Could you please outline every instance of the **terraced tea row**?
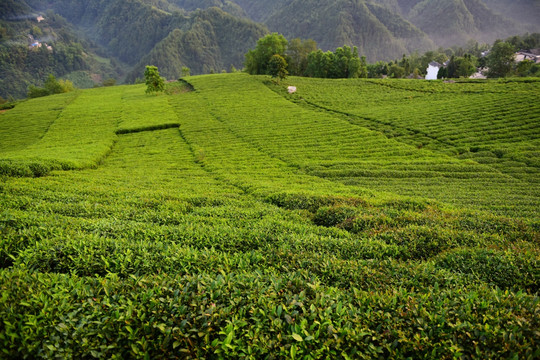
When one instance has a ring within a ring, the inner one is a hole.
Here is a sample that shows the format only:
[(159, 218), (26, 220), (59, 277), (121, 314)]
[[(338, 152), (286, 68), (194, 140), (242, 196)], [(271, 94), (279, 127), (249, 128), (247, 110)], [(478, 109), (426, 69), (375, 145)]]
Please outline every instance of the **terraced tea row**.
[(0, 124), (0, 154), (7, 152), (17, 152), (38, 141), (44, 136), (50, 126), (56, 119), (64, 108), (77, 97), (80, 93), (68, 93), (48, 98), (50, 97), (34, 99), (30, 102), (25, 102), (18, 105), (18, 106), (2, 115), (2, 120)]
[[(119, 87), (81, 92), (70, 104), (62, 97), (51, 97), (51, 103), (64, 104), (38, 124), (35, 116), (17, 118), (23, 124), (28, 121), (29, 136), (40, 133), (42, 140), (20, 142), (20, 152), (9, 153), (12, 166), (29, 154), (56, 155), (55, 161), (78, 158), (78, 171), (53, 171), (39, 178), (3, 176), (0, 185), (0, 341), (1, 357), (126, 358), (339, 358), (382, 358), (479, 356), (485, 358), (538, 357), (539, 281), (538, 215), (522, 220), (494, 215), (497, 211), (521, 215), (538, 204), (536, 199), (509, 187), (519, 180), (493, 172), (489, 166), (420, 149), (354, 124), (340, 115), (298, 106), (267, 88), (258, 78), (235, 74), (189, 78), (197, 91), (146, 96), (143, 86)], [(513, 196), (490, 207), (472, 203), (472, 209), (449, 209), (440, 199), (462, 196), (454, 203), (465, 204), (473, 192), (495, 201), (494, 188)], [(392, 193), (407, 183), (426, 183), (415, 188), (422, 197), (402, 197)], [(448, 184), (462, 186), (459, 193), (432, 197), (440, 201), (423, 200), (427, 191), (443, 192)], [(103, 105), (83, 112), (84, 104), (103, 100)], [(111, 146), (105, 158), (96, 148), (111, 141)], [(66, 151), (78, 139), (73, 153)], [(441, 174), (448, 176), (448, 183), (441, 182)], [(376, 181), (397, 181), (387, 186)], [(28, 101), (28, 110), (39, 104)], [(88, 149), (83, 164), (82, 149)]]
[[(81, 356), (98, 351), (104, 356), (175, 356), (179, 350), (207, 357), (220, 353), (232, 358), (239, 354), (221, 345), (234, 340), (238, 346), (251, 346), (253, 356), (279, 352), (289, 353), (298, 343), (298, 335), (309, 340), (295, 351), (330, 355), (341, 347), (339, 339), (346, 337), (349, 345), (341, 351), (371, 353), (396, 354), (409, 345), (413, 354), (413, 328), (407, 318), (385, 324), (392, 335), (399, 332), (404, 346), (392, 348), (393, 338), (370, 337), (356, 336), (355, 328), (375, 334), (377, 318), (358, 316), (369, 311), (399, 314), (399, 305), (406, 300), (424, 304), (422, 312), (412, 313), (429, 328), (440, 322), (452, 324), (445, 316), (434, 322), (426, 314), (452, 308), (452, 290), (475, 309), (490, 299), (490, 307), (477, 315), (466, 311), (459, 319), (476, 325), (475, 316), (488, 315), (492, 329), (511, 329), (517, 314), (533, 321), (523, 323), (511, 342), (526, 354), (530, 351), (535, 317), (530, 311), (539, 305), (526, 293), (511, 296), (489, 288), (492, 283), (507, 288), (537, 291), (539, 281), (534, 276), (534, 230), (523, 224), (462, 213), (443, 212), (424, 203), (396, 201), (379, 204), (356, 198), (277, 193), (259, 200), (215, 178), (224, 174), (197, 160), (190, 146), (182, 140), (177, 129), (121, 135), (112, 153), (99, 169), (58, 173), (42, 178), (11, 178), (2, 183), (2, 266), (0, 286), (5, 295), (0, 302), (4, 326), (0, 339), (5, 354), (19, 353), (34, 356)], [(456, 329), (422, 341), (423, 347), (448, 355), (448, 347), (440, 345), (473, 330)], [(485, 354), (502, 351), (504, 331), (478, 334), (494, 341), (475, 350)], [(492, 277), (492, 262), (505, 265), (506, 278)], [(246, 323), (231, 334), (230, 318)], [(196, 321), (199, 311), (210, 315), (211, 323)], [(313, 327), (317, 318), (332, 322), (318, 330)], [(473, 266), (478, 263), (491, 270), (478, 275)], [(469, 258), (464, 260), (460, 247), (470, 245)], [(504, 317), (499, 314), (506, 306), (516, 309)], [(68, 343), (60, 344), (54, 339), (67, 334)], [(280, 336), (272, 342), (262, 340), (277, 332)], [(257, 328), (259, 342), (249, 336)], [(388, 299), (395, 299), (396, 306), (388, 308)], [(372, 302), (384, 298), (385, 307)], [(160, 299), (173, 308), (161, 308)], [(462, 351), (471, 352), (471, 348), (460, 344)], [(480, 253), (486, 245), (493, 250)], [(338, 325), (347, 320), (351, 325)]]
[[(299, 89), (298, 96), (323, 108), (353, 115), (349, 120), (362, 126), (381, 131), (403, 142), (449, 154), (472, 154), (478, 161), (489, 164), (498, 170), (528, 181), (537, 182), (539, 172), (537, 139), (540, 135), (539, 119), (540, 109), (540, 82), (482, 83), (466, 83), (448, 84), (440, 82), (397, 81), (332, 81), (322, 84), (320, 80), (294, 79)], [(516, 169), (517, 162), (522, 171), (508, 171), (508, 168)], [(523, 151), (525, 145), (530, 145), (534, 149)], [(478, 152), (482, 152), (481, 156), (474, 156)]]
[[(226, 129), (247, 144), (308, 174), (347, 184), (349, 188), (373, 189), (406, 195), (426, 197), (459, 206), (471, 207), (503, 214), (533, 217), (539, 204), (538, 190), (526, 182), (501, 173), (498, 169), (469, 160), (464, 160), (404, 143), (367, 129), (341, 115), (325, 111), (315, 111), (311, 108), (300, 107), (263, 88), (262, 84), (240, 76), (231, 76), (231, 80), (221, 84), (220, 77), (194, 79), (194, 85), (200, 91), (199, 96), (207, 98), (204, 107), (210, 109), (211, 115), (220, 121)], [(266, 107), (262, 108), (255, 105), (256, 99), (264, 99)], [(506, 206), (501, 198), (512, 198), (512, 206)], [(420, 177), (430, 177), (427, 181), (415, 181)], [(465, 183), (461, 179), (475, 179)]]

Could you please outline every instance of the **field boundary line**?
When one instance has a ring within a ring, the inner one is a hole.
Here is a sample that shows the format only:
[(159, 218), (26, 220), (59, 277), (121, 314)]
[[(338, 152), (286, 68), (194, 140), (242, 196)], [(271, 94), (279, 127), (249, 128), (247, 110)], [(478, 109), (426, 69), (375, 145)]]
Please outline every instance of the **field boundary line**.
[(78, 90), (70, 100), (68, 100), (64, 107), (59, 110), (57, 115), (54, 120), (50, 122), (47, 126), (45, 130), (38, 139), (38, 141), (42, 140), (49, 131), (51, 127), (58, 119), (66, 108), (72, 104), (79, 96), (81, 94), (81, 90)]
[[(457, 157), (458, 156), (464, 154), (459, 151), (459, 147), (454, 144), (444, 141), (420, 130), (410, 128), (402, 126), (397, 126), (391, 123), (382, 121), (377, 119), (350, 113), (326, 107), (297, 96), (291, 100), (286, 97), (276, 89), (271, 86), (265, 85), (271, 90), (281, 96), (286, 100), (291, 102), (299, 106), (313, 110), (314, 109), (322, 110), (341, 117), (346, 121), (353, 126), (362, 127), (379, 133), (383, 135), (388, 139), (393, 139), (402, 144), (416, 148), (415, 146), (399, 139), (401, 137), (388, 137), (385, 132), (378, 129), (354, 123), (351, 119), (360, 119), (368, 122), (372, 122), (395, 129), (405, 130), (410, 134), (418, 135), (419, 134), (428, 138), (435, 142), (449, 147), (449, 150), (454, 150), (458, 153), (454, 156), (451, 156), (441, 150), (429, 149), (429, 151), (446, 156), (450, 159), (461, 161), (464, 160)], [(521, 182), (525, 181), (518, 177), (513, 176), (487, 164), (483, 164), (478, 162), (473, 159), (467, 159), (475, 162), (476, 164), (490, 168), (493, 172), (503, 176), (508, 177)]]
[(172, 123), (168, 123), (156, 125), (146, 126), (131, 128), (120, 128), (115, 131), (116, 136), (117, 135), (121, 135), (133, 133), (152, 131), (162, 130), (167, 129), (180, 127), (182, 125), (179, 123), (176, 122)]

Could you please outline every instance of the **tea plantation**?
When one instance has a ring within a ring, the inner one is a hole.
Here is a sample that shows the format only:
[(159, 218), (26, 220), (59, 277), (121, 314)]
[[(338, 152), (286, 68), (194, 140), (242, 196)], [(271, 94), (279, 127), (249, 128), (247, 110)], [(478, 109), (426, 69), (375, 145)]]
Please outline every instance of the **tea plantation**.
[[(0, 116), (0, 358), (118, 358), (372, 359), (377, 358), (452, 359), (534, 359), (540, 357), (540, 181), (540, 81), (453, 83), (395, 80), (326, 80), (291, 78), (279, 86), (263, 78), (238, 73), (189, 77), (190, 87), (171, 83), (165, 94), (147, 95), (143, 84), (94, 89), (25, 101)], [(287, 95), (286, 85), (297, 85), (298, 93)]]

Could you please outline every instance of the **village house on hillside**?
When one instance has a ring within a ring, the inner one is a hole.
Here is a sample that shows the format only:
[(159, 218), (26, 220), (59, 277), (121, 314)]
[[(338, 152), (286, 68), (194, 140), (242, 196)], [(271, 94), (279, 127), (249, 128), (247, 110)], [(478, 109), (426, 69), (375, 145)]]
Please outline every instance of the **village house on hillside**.
[(529, 60), (535, 63), (540, 63), (540, 49), (531, 49), (529, 50), (521, 50), (515, 53), (515, 61), (517, 62), (521, 62), (525, 60)]
[(35, 49), (41, 48), (43, 46), (48, 49), (51, 53), (53, 50), (52, 46), (48, 45), (46, 44), (48, 43), (42, 43), (37, 40), (30, 34), (28, 36), (28, 47), (30, 50)]

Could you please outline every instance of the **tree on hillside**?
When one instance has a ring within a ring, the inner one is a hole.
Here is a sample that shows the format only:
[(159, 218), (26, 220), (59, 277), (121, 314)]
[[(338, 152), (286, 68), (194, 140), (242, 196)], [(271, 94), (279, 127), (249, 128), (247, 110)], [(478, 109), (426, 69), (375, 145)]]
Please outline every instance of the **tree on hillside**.
[(317, 43), (313, 40), (310, 39), (302, 41), (301, 39), (297, 38), (290, 40), (287, 49), (286, 54), (288, 58), (288, 69), (290, 74), (294, 76), (304, 76), (306, 72), (308, 63), (308, 55), (312, 52), (317, 50)]
[(448, 78), (448, 68), (443, 66), (443, 67), (440, 68), (437, 75), (437, 79), (443, 79)]
[(405, 74), (405, 69), (397, 64), (394, 64), (389, 67), (388, 75), (392, 78), (403, 78), (403, 77)]
[(368, 71), (367, 67), (366, 58), (365, 56), (360, 57), (362, 58), (354, 57), (349, 60), (349, 78), (367, 78), (368, 76)]
[(164, 91), (164, 80), (160, 75), (157, 66), (147, 66), (144, 74), (145, 78), (145, 82), (147, 86), (146, 93), (159, 92)]
[(330, 69), (332, 65), (333, 61), (333, 53), (329, 51), (324, 52), (320, 49), (314, 52), (313, 52), (308, 55), (308, 63), (306, 71), (306, 75), (310, 77), (321, 78), (325, 78), (329, 77)]
[(514, 64), (515, 58), (515, 50), (513, 45), (509, 43), (501, 41), (496, 41), (493, 46), (487, 58), (487, 65), (489, 69), (488, 73), (488, 77), (505, 77), (511, 73)]
[(532, 61), (528, 59), (525, 59), (517, 64), (515, 72), (517, 76), (529, 76), (531, 75), (531, 71), (535, 65), (535, 62)]
[(44, 84), (44, 88), (47, 90), (49, 94), (58, 94), (63, 92), (63, 90), (61, 84), (57, 81), (55, 76), (51, 74), (50, 73), (47, 79)]
[(72, 82), (68, 80), (57, 80), (55, 76), (51, 74), (49, 74), (46, 81), (44, 83), (44, 87), (37, 87), (33, 85), (30, 85), (27, 95), (28, 98), (33, 98), (69, 92), (76, 90)]
[(475, 66), (477, 62), (475, 57), (474, 57), (469, 54), (466, 54), (462, 57), (452, 56), (448, 64), (447, 68), (447, 72), (445, 77), (452, 78), (468, 77), (476, 72), (476, 66)]
[(273, 78), (277, 78), (279, 83), (280, 80), (285, 78), (288, 74), (287, 67), (287, 63), (285, 59), (280, 55), (278, 54), (274, 54), (276, 55), (273, 55), (269, 62), (268, 69), (268, 74), (272, 76)]
[(247, 72), (252, 75), (263, 74), (268, 74), (269, 63), (272, 57), (277, 54), (285, 58), (285, 53), (288, 43), (284, 36), (276, 33), (272, 33), (258, 40), (255, 49), (248, 51), (245, 56), (245, 67)]
[(190, 72), (191, 72), (190, 68), (186, 66), (182, 66), (181, 73), (182, 71), (182, 77), (185, 77), (190, 76)]

